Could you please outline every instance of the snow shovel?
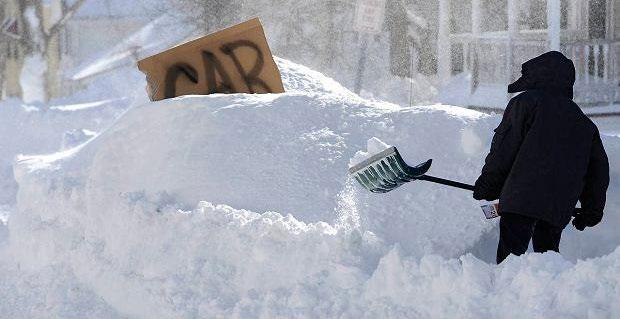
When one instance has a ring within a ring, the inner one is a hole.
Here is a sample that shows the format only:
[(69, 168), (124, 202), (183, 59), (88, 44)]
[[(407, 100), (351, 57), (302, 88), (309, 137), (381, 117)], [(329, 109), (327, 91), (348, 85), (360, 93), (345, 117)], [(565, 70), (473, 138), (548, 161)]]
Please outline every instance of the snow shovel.
[(468, 190), (473, 191), (475, 186), (454, 181), (431, 176), (425, 174), (429, 169), (432, 163), (432, 159), (413, 167), (406, 164), (399, 153), (396, 147), (391, 147), (379, 153), (350, 168), (349, 173), (365, 188), (374, 193), (386, 193), (408, 182), (416, 180), (423, 180)]

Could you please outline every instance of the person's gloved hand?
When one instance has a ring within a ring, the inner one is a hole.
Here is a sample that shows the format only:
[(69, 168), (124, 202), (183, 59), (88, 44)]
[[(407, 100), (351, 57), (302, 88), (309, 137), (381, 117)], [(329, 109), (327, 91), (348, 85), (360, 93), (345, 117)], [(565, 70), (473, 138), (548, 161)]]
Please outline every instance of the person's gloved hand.
[(480, 187), (476, 187), (475, 185), (473, 193), (473, 198), (477, 200), (482, 200), (484, 197), (481, 191)]
[(573, 217), (572, 224), (577, 230), (582, 231), (587, 227), (592, 227), (598, 224), (602, 220), (602, 215), (588, 212), (583, 210), (582, 208), (576, 208), (573, 213), (574, 219)]
[(479, 200), (484, 200), (482, 199), (488, 200), (492, 200), (490, 194), (488, 194), (487, 188), (480, 184), (481, 183), (476, 183), (474, 186), (473, 197), (474, 199)]
[(476, 181), (474, 185), (473, 194), (473, 198), (477, 200), (481, 200), (483, 199), (489, 201), (493, 201), (499, 199), (502, 187), (500, 183), (494, 182), (488, 178), (484, 177), (482, 174)]

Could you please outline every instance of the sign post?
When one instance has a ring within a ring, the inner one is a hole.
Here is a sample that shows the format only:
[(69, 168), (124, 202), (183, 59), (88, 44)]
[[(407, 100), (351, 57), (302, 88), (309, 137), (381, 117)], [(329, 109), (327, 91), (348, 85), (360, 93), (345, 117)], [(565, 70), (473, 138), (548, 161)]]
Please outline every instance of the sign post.
[(372, 35), (381, 33), (385, 16), (385, 0), (358, 0), (357, 4), (354, 28), (360, 35), (362, 39), (362, 43), (359, 61), (359, 65), (355, 85), (355, 92), (360, 95), (361, 92), (365, 68), (368, 45), (368, 39), (366, 35)]

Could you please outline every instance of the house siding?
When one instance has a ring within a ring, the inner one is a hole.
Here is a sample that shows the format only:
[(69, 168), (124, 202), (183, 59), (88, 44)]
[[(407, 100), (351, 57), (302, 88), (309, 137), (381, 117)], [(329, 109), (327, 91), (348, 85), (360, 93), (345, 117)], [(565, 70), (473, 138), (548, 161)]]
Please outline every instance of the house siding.
[(620, 38), (620, 0), (613, 0), (613, 7), (614, 31), (613, 38), (616, 39)]

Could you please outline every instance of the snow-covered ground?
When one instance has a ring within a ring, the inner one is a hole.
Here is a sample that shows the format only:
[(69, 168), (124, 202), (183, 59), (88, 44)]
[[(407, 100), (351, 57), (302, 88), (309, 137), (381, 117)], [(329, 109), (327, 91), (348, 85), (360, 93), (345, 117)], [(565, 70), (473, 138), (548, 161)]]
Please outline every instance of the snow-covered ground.
[(612, 116), (608, 117), (598, 117), (593, 119), (599, 128), (599, 130), (605, 134), (620, 137), (620, 116)]
[[(408, 107), (362, 99), (321, 74), (287, 61), (278, 59), (288, 93), (276, 95), (229, 95), (191, 96), (133, 106), (119, 118), (107, 116), (108, 128), (76, 124), (69, 135), (85, 143), (48, 155), (19, 155), (10, 176), (14, 176), (16, 197), (10, 209), (0, 208), (0, 238), (0, 313), (11, 318), (182, 318), (612, 318), (620, 316), (620, 249), (619, 182), (620, 136), (603, 135), (611, 163), (612, 176), (607, 213), (601, 226), (579, 233), (570, 227), (563, 233), (562, 254), (530, 254), (510, 258), (500, 266), (493, 265), (497, 221), (487, 221), (469, 192), (423, 182), (411, 183), (385, 195), (369, 194), (347, 177), (348, 162), (373, 136), (396, 147), (411, 165), (433, 157), (432, 175), (470, 182), (477, 177), (499, 116), (443, 105)], [(24, 149), (22, 153), (48, 153), (63, 144), (57, 136), (48, 148)]]

